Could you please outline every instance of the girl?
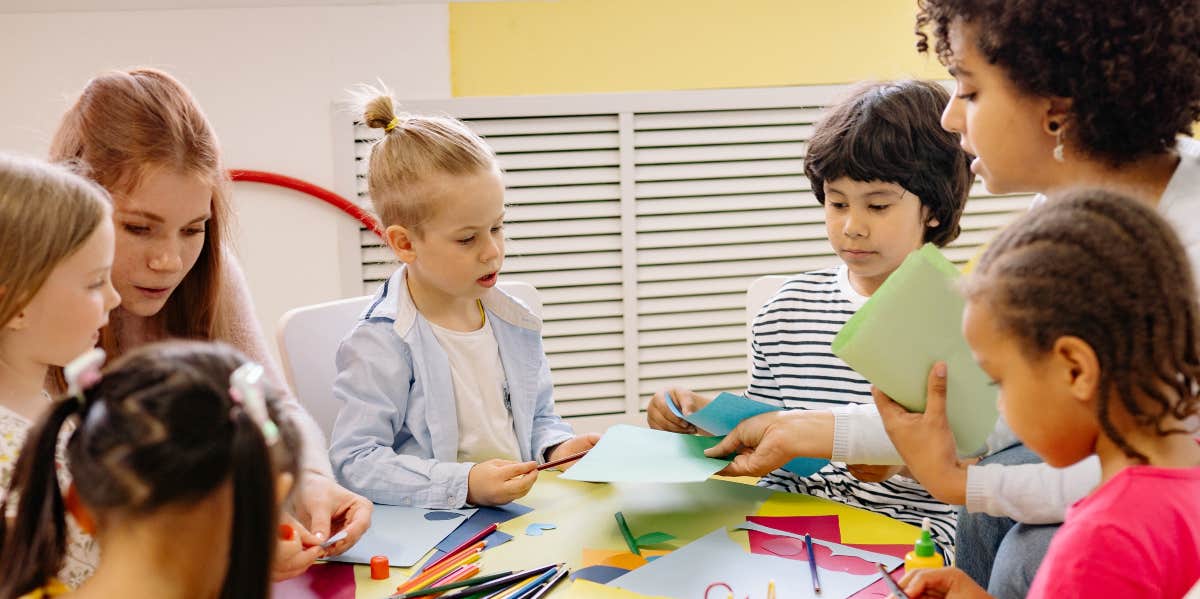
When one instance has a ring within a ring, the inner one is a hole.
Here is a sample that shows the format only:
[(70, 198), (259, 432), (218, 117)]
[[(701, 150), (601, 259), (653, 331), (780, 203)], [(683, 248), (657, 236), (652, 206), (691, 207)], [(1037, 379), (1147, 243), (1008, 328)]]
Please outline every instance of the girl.
[[(953, 135), (939, 127), (938, 117), (950, 97), (944, 88), (932, 82), (906, 81), (865, 86), (836, 106), (817, 124), (806, 154), (805, 169), (818, 202), (824, 205), (828, 240), (844, 265), (795, 276), (764, 306), (753, 322), (751, 343), (754, 367), (746, 396), (790, 409), (745, 422), (728, 437), (734, 439), (749, 427), (770, 426), (787, 430), (787, 437), (805, 445), (800, 455), (832, 458), (836, 462), (807, 478), (776, 469), (792, 458), (775, 463), (760, 453), (752, 464), (736, 461), (729, 469), (765, 476), (759, 484), (829, 498), (916, 524), (929, 517), (937, 543), (952, 550), (955, 510), (935, 499), (911, 477), (893, 477), (902, 462), (879, 425), (870, 396), (870, 384), (831, 352), (831, 343), (841, 327), (912, 251), (928, 241), (941, 246), (955, 240), (970, 183), (966, 158)], [(681, 432), (695, 431), (686, 422), (672, 416), (661, 393), (652, 398), (647, 415), (651, 427)], [(671, 397), (685, 399), (684, 411), (694, 411), (708, 401), (682, 389), (673, 389)]]
[(448, 118), (396, 115), (392, 97), (380, 94), (365, 105), (363, 121), (385, 132), (371, 152), (368, 181), (371, 200), (385, 228), (387, 244), (404, 264), (384, 285), (339, 348), (334, 393), (343, 403), (333, 429), (330, 456), (340, 481), (378, 503), (438, 507), (503, 504), (524, 496), (536, 479), (535, 465), (589, 449), (599, 438), (595, 434), (579, 436), (553, 412), (552, 385), (540, 334), (541, 322), (519, 303), (495, 287), (504, 256), (504, 190), (494, 152), (462, 123)]
[[(227, 178), (220, 161), (217, 140), (208, 121), (188, 91), (168, 74), (150, 69), (103, 73), (90, 81), (76, 103), (67, 111), (51, 143), (53, 159), (81, 158), (91, 167), (91, 175), (112, 194), (117, 235), (113, 281), (123, 300), (103, 334), (102, 346), (113, 358), (150, 341), (172, 338), (219, 340), (233, 344), (266, 368), (275, 382), (281, 380), (264, 344), (240, 268), (229, 249), (231, 208)], [(350, 535), (330, 548), (329, 554), (338, 554), (353, 545), (369, 525), (371, 504), (337, 485), (331, 477), (323, 434), (297, 401), (288, 394), (283, 407), (297, 423), (305, 439), (306, 453), (302, 458), (306, 479), (297, 496), (296, 514), (304, 524), (296, 527), (310, 549), (297, 553), (280, 550), (275, 576), (282, 579), (298, 574), (323, 554), (318, 544), (336, 527), (344, 528)]]
[[(0, 463), (0, 502), (5, 498), (21, 448), (31, 427), (51, 406), (50, 396), (43, 390), (53, 370), (94, 346), (110, 312), (120, 301), (109, 279), (113, 256), (113, 231), (106, 193), (96, 185), (60, 166), (0, 154), (0, 325)], [(57, 570), (59, 578), (73, 589), (96, 567), (96, 544), (71, 521), (67, 530), (65, 558)], [(64, 485), (70, 482), (60, 452), (56, 457)], [(0, 510), (0, 523), (13, 514)]]
[[(966, 286), (965, 334), (977, 360), (999, 388), (998, 402), (1016, 435), (1051, 466), (1064, 467), (1098, 454), (1102, 473), (1100, 486), (1070, 508), (1031, 587), (1029, 597), (1182, 597), (1200, 576), (1200, 512), (1194, 508), (1200, 490), (1200, 444), (1192, 437), (1200, 423), (1200, 314), (1192, 269), (1171, 226), (1141, 202), (1107, 192), (1087, 190), (1052, 200), (1013, 223), (988, 249)], [(909, 596), (987, 596), (960, 569), (916, 570), (901, 582)], [(930, 374), (929, 395), (935, 410), (944, 406), (945, 372)]]
[[(294, 457), (299, 450), (296, 430), (279, 409), (278, 396), (261, 387), (261, 367), (246, 364), (244, 356), (225, 345), (173, 342), (143, 346), (114, 363), (104, 374), (84, 372), (79, 393), (58, 400), (32, 433), (21, 455), (11, 489), (20, 496), (19, 511), (10, 531), (0, 518), (0, 561), (6, 565), (0, 584), (0, 599), (60, 594), (64, 589), (51, 579), (63, 556), (63, 523), (66, 509), (98, 539), (103, 557), (95, 573), (76, 591), (78, 597), (267, 597), (269, 590), (269, 572), (277, 527), (277, 509), (298, 474)], [(73, 483), (64, 492), (55, 476), (57, 439), (70, 418), (76, 424), (65, 447)]]

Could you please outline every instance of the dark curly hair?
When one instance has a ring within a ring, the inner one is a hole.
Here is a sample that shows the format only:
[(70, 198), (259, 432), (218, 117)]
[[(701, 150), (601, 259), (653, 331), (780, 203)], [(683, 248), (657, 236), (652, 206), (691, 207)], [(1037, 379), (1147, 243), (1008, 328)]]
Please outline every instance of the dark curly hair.
[(1173, 229), (1151, 208), (1138, 201), (1106, 191), (1083, 190), (1056, 197), (1029, 211), (1007, 228), (990, 245), (963, 288), (971, 301), (983, 301), (993, 312), (999, 327), (1016, 338), (1029, 354), (1041, 356), (1051, 352), (1057, 339), (1069, 335), (1085, 341), (1095, 353), (1100, 366), (1098, 418), (1103, 431), (1129, 457), (1145, 461), (1145, 456), (1132, 447), (1112, 423), (1111, 406), (1116, 401), (1140, 425), (1161, 435), (1190, 433), (1185, 426), (1167, 426), (1169, 420), (1183, 422), (1200, 412), (1200, 307), (1187, 254)]
[(949, 92), (934, 82), (908, 80), (865, 84), (859, 87), (847, 98), (833, 107), (816, 125), (809, 141), (803, 169), (820, 204), (825, 202), (824, 182), (844, 177), (859, 181), (879, 181), (898, 184), (918, 198), (940, 224), (925, 229), (924, 241), (943, 246), (957, 238), (961, 230), (959, 222), (973, 178), (969, 170), (970, 158), (962, 149), (957, 136), (941, 128), (940, 116), (949, 101)]
[(1200, 119), (1200, 0), (918, 0), (916, 27), (918, 51), (929, 51), (928, 31), (932, 29), (939, 61), (948, 65), (953, 57), (947, 34), (955, 21), (979, 26), (976, 46), (989, 63), (1000, 66), (1021, 91), (1037, 96), (1070, 98), (1073, 102), (1065, 136), (1084, 154), (1116, 167), (1173, 148), (1176, 134), (1189, 134), (1193, 123)]

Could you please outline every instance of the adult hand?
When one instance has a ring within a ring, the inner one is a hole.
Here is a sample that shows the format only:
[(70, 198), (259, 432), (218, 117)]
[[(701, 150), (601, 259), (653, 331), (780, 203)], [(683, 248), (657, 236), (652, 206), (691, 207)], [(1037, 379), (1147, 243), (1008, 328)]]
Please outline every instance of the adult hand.
[(963, 460), (958, 459), (955, 441), (946, 416), (946, 398), (947, 370), (945, 362), (938, 362), (931, 368), (927, 381), (926, 409), (924, 413), (911, 413), (878, 389), (872, 387), (873, 396), (887, 433), (914, 477), (936, 498), (944, 503), (961, 505), (965, 503), (968, 466), (978, 461), (974, 458)]
[(742, 421), (719, 443), (704, 452), (707, 457), (719, 458), (734, 453), (738, 454), (730, 464), (718, 474), (731, 476), (763, 476), (783, 466), (796, 457), (810, 457), (829, 458), (832, 452), (834, 417), (832, 412), (812, 410), (768, 412)]
[(299, 489), (295, 507), (297, 516), (320, 545), (333, 534), (344, 530), (348, 534), (345, 538), (324, 550), (324, 556), (337, 555), (347, 550), (357, 542), (370, 526), (373, 504), (366, 499), (345, 489), (327, 476), (310, 471), (305, 473)]
[[(595, 446), (602, 436), (597, 433), (586, 433), (588, 434), (578, 435), (560, 444), (553, 449), (548, 457), (547, 462), (551, 462), (563, 458), (588, 450)], [(578, 460), (559, 465), (557, 468), (564, 471), (578, 462)]]
[(981, 599), (990, 598), (986, 591), (976, 583), (962, 570), (955, 568), (948, 567), (933, 569), (920, 569), (909, 572), (900, 580), (899, 585), (911, 599), (927, 598), (966, 599)]
[(668, 393), (683, 414), (689, 415), (701, 409), (713, 400), (699, 395), (687, 389), (677, 387), (673, 387), (654, 394), (647, 407), (647, 420), (650, 428), (672, 432), (688, 434), (693, 434), (700, 432), (694, 425), (676, 416), (667, 404), (666, 396)]
[(469, 470), (467, 502), (473, 505), (502, 505), (518, 499), (526, 494), (537, 479), (536, 462), (514, 462), (507, 460), (494, 459), (476, 464)]

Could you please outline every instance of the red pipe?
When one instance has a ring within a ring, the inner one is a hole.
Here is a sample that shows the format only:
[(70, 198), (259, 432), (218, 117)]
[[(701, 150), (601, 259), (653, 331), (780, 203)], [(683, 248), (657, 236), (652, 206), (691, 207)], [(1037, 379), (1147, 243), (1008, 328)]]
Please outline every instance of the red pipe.
[(275, 173), (254, 170), (230, 169), (229, 173), (233, 181), (253, 182), (274, 185), (290, 189), (313, 196), (339, 209), (357, 220), (381, 238), (385, 235), (374, 217), (352, 202), (341, 196), (329, 190), (299, 179)]

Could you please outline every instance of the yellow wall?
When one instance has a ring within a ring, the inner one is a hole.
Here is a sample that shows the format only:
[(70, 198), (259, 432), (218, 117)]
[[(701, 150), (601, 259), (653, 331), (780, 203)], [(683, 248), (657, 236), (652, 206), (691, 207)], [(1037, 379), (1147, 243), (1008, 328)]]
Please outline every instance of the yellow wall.
[(666, 90), (837, 83), (906, 76), (948, 78), (946, 71), (932, 58), (915, 53), (913, 22), (914, 0), (549, 0), (541, 1), (459, 2), (450, 4), (451, 79), (454, 96), (489, 96)]

